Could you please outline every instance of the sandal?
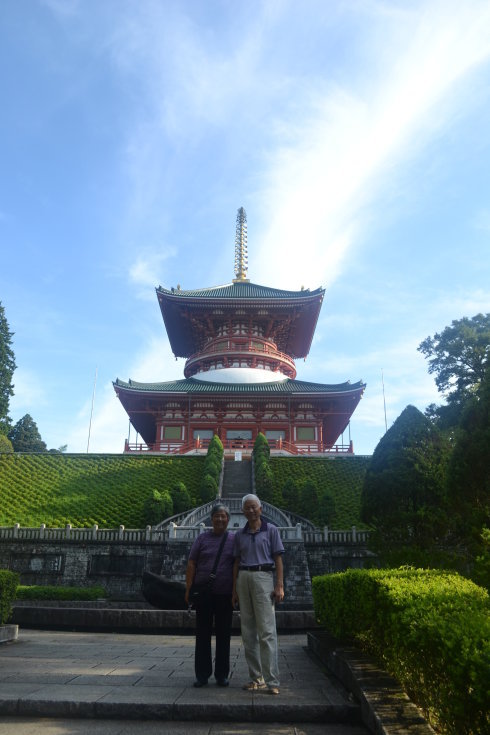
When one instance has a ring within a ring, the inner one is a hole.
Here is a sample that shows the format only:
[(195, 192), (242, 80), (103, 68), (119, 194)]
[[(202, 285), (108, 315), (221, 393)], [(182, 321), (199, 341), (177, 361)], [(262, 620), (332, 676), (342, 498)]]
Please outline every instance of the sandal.
[(267, 688), (267, 685), (263, 682), (251, 681), (243, 685), (242, 689), (249, 691), (252, 691), (263, 690)]
[(268, 687), (268, 694), (273, 695), (279, 695), (280, 691), (278, 687)]

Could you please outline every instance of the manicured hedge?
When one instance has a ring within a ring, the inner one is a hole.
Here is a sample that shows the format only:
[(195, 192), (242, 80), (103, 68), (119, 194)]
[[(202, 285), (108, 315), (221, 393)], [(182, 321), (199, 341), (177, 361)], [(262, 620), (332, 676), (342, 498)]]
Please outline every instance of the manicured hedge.
[(106, 597), (106, 590), (100, 586), (89, 587), (85, 588), (73, 587), (66, 587), (50, 585), (43, 586), (39, 585), (33, 585), (29, 586), (19, 585), (17, 589), (16, 598), (20, 600), (67, 600), (71, 601), (88, 600), (94, 600)]
[(0, 570), (0, 624), (5, 624), (10, 615), (12, 601), (15, 599), (17, 586), (19, 581), (19, 575), (8, 570)]
[(436, 570), (399, 569), (395, 570), (349, 570), (342, 573), (313, 578), (313, 592), (315, 611), (320, 624), (336, 637), (353, 641), (378, 658), (387, 670), (399, 680), (416, 703), (422, 707), (431, 722), (447, 735), (481, 735), (490, 731), (489, 712), (490, 650), (490, 609), (488, 592), (455, 573)]

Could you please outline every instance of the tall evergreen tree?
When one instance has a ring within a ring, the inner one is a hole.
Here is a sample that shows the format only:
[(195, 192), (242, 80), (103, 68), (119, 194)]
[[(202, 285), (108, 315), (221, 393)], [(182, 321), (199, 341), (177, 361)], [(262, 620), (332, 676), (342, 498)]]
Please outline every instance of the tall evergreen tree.
[[(485, 533), (490, 527), (490, 368), (488, 368), (476, 396), (466, 403), (459, 426), (456, 432), (454, 449), (451, 456), (448, 475), (449, 506), (451, 511), (451, 527), (455, 536), (455, 543), (463, 546), (468, 554), (471, 566), (476, 557), (485, 552)], [(484, 584), (490, 585), (490, 570)]]
[(14, 452), (47, 452), (47, 447), (40, 434), (37, 425), (30, 415), (28, 413), (20, 419), (8, 433), (8, 437), (12, 443)]
[(378, 547), (389, 551), (401, 545), (429, 548), (444, 534), (447, 526), (445, 515), (445, 474), (447, 459), (447, 446), (440, 433), (420, 411), (413, 406), (407, 406), (376, 447), (366, 475), (361, 497), (361, 515), (363, 520), (375, 527)]
[(16, 368), (14, 353), (11, 346), (13, 333), (9, 331), (9, 326), (5, 314), (4, 308), (0, 301), (0, 433), (7, 434), (11, 426), (11, 421), (9, 417), (9, 405), (10, 397), (14, 395), (12, 380), (13, 374)]

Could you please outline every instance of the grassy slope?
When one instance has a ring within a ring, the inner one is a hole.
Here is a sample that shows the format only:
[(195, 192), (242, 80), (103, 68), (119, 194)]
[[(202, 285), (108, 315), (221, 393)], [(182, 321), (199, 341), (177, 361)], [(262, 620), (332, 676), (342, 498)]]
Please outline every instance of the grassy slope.
[(299, 485), (309, 479), (317, 485), (319, 496), (327, 492), (335, 499), (335, 513), (330, 526), (335, 529), (346, 529), (354, 525), (360, 528), (366, 527), (360, 522), (360, 502), (362, 483), (371, 457), (359, 456), (352, 456), (344, 457), (340, 456), (333, 459), (281, 458), (271, 458), (270, 463), (274, 476), (275, 489), (281, 489), (291, 476)]
[[(162, 490), (170, 487), (177, 481), (183, 481), (189, 491), (195, 505), (200, 504), (198, 491), (205, 457), (170, 457), (115, 455), (100, 455), (0, 454), (0, 525), (7, 526), (18, 523), (22, 526), (38, 526), (43, 523), (50, 527), (61, 527), (70, 522), (75, 527), (87, 527), (97, 523), (100, 527), (113, 528), (122, 524), (129, 528), (143, 528), (143, 503), (153, 489)], [(340, 457), (335, 459), (273, 458), (271, 462), (276, 486), (280, 489), (291, 475), (299, 484), (307, 479), (314, 480), (320, 493), (327, 491), (335, 498), (335, 516), (331, 524), (331, 528), (344, 529), (354, 525), (362, 527), (359, 520), (360, 492), (369, 457)]]
[(113, 528), (122, 524), (129, 528), (140, 528), (144, 526), (142, 513), (144, 501), (154, 489), (161, 491), (170, 487), (179, 480), (185, 484), (195, 503), (199, 505), (198, 492), (204, 461), (202, 457), (182, 458), (156, 457), (152, 456), (134, 457), (127, 455), (98, 455), (0, 454), (0, 525), (38, 526), (43, 523), (50, 527), (60, 527), (70, 522), (74, 527), (86, 527), (97, 523), (100, 527)]

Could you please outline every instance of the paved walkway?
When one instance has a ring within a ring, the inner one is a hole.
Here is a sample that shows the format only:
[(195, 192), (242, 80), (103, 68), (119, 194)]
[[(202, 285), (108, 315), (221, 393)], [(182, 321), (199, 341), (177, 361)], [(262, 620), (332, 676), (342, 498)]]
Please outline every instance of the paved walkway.
[(240, 688), (249, 678), (240, 637), (232, 636), (230, 687), (221, 689), (212, 683), (201, 689), (193, 689), (194, 673), (193, 666), (194, 636), (108, 633), (84, 633), (37, 631), (20, 629), (18, 641), (0, 646), (0, 735), (8, 735), (15, 729), (16, 735), (75, 733), (98, 735), (168, 733), (202, 735), (254, 734), (297, 735), (369, 735), (360, 720), (360, 709), (343, 687), (320, 667), (308, 652), (305, 634), (280, 636), (281, 693), (276, 698), (265, 693), (248, 693)]

